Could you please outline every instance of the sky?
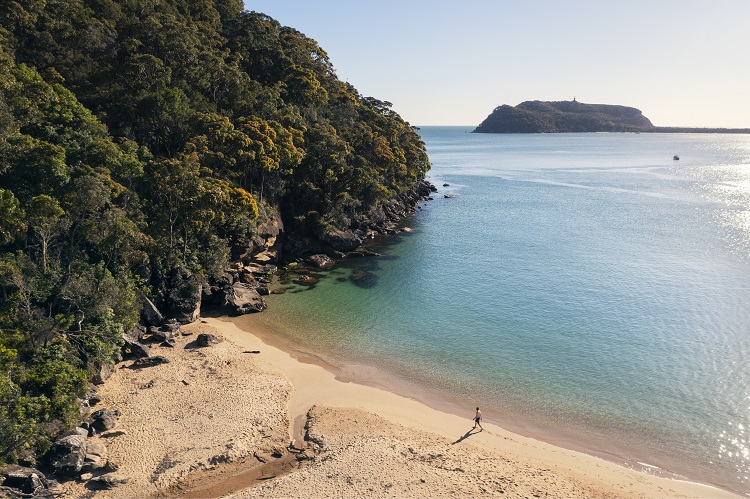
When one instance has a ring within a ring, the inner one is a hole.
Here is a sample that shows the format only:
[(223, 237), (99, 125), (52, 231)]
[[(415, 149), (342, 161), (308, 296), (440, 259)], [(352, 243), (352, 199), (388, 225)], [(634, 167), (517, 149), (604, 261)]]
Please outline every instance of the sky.
[(477, 125), (501, 104), (515, 105), (527, 100), (577, 100), (584, 103), (617, 104), (636, 107), (657, 126), (750, 127), (750, 0), (377, 0), (244, 0), (246, 9), (261, 12), (315, 39), (328, 55), (339, 78), (352, 84), (361, 94), (393, 103), (393, 109), (413, 125)]

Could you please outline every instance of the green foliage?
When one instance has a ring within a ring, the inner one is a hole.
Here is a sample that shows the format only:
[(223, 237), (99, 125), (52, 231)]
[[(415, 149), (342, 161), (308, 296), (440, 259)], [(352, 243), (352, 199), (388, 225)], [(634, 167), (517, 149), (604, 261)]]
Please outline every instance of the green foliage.
[(241, 0), (10, 0), (0, 8), (0, 414), (0, 455), (9, 459), (24, 446), (44, 447), (55, 431), (72, 423), (76, 415), (75, 399), (92, 369), (117, 359), (122, 334), (138, 321), (140, 292), (158, 296), (175, 274), (196, 282), (224, 273), (231, 254), (242, 254), (257, 240), (256, 227), (266, 212), (281, 212), (291, 237), (321, 236), (327, 231), (352, 228), (424, 177), (429, 165), (420, 137), (386, 102), (364, 97), (337, 77), (326, 53), (314, 40), (262, 14), (243, 11)]
[(620, 132), (653, 131), (655, 127), (637, 108), (615, 105), (585, 104), (574, 100), (553, 102), (539, 101), (526, 101), (514, 107), (506, 105), (497, 107), (474, 131), (481, 133), (552, 133), (575, 132)]
[(26, 226), (25, 221), (26, 215), (20, 206), (19, 202), (11, 192), (0, 188), (0, 246), (13, 242), (21, 235)]

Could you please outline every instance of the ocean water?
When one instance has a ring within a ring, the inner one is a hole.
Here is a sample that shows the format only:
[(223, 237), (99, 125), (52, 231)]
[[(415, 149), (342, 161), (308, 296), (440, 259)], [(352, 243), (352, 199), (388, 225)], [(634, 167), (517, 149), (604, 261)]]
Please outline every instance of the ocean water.
[(344, 261), (309, 288), (283, 281), (287, 294), (271, 296), (262, 320), (282, 326), (279, 333), (305, 351), (315, 353), (335, 366), (369, 366), (385, 378), (398, 377), (466, 406), (467, 420), (477, 404), (494, 423), (569, 447), (746, 493), (750, 486), (750, 136), (679, 134), (576, 134), (510, 135), (472, 134), (463, 127), (425, 127), (420, 130), (433, 166), (428, 178), (440, 189), (434, 200), (426, 202), (404, 223), (412, 230), (372, 244), (384, 256)]

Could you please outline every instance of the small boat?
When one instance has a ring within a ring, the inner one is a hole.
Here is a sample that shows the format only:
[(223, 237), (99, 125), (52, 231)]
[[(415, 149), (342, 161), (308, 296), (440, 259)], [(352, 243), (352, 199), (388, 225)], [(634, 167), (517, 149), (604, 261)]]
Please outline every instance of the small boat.
[(680, 159), (678, 155), (674, 155), (673, 158), (673, 160), (678, 160)]

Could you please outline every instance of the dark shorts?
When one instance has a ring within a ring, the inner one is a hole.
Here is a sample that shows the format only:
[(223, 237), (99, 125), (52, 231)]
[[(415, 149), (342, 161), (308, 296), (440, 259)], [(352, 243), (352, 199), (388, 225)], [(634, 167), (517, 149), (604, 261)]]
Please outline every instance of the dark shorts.
[(480, 418), (478, 417), (476, 418), (475, 419), (475, 423), (478, 424), (479, 424), (480, 420)]

